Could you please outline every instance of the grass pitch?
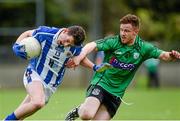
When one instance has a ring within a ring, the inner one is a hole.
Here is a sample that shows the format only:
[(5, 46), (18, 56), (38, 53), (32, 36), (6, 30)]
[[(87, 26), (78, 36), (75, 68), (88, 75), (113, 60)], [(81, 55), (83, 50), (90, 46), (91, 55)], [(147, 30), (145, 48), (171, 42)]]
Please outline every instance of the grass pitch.
[[(116, 120), (180, 120), (180, 89), (177, 89), (163, 88), (161, 89), (128, 89), (123, 99), (126, 102), (130, 102), (134, 104), (129, 106), (122, 103), (117, 113), (113, 119)], [(85, 89), (66, 89), (60, 88), (52, 97), (47, 105), (42, 109), (29, 118), (26, 119), (29, 120), (63, 120), (67, 112), (72, 108), (83, 102), (85, 95)], [(7, 115), (11, 113), (21, 102), (25, 96), (26, 94), (24, 89), (18, 89), (14, 90), (0, 90), (0, 118), (1, 120)]]

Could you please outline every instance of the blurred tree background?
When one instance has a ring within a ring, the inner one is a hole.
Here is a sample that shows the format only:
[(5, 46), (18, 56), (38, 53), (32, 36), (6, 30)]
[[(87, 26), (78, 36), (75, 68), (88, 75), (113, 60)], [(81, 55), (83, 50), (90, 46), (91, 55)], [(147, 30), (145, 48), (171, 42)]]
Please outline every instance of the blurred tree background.
[[(123, 16), (128, 13), (132, 13), (138, 15), (141, 19), (142, 24), (141, 29), (142, 27), (141, 35), (148, 40), (160, 40), (164, 42), (177, 42), (180, 37), (180, 0), (140, 0), (142, 1), (134, 0), (101, 0), (101, 15), (102, 17), (101, 22), (103, 26), (102, 30), (104, 34), (110, 32), (108, 31), (112, 31), (119, 32), (119, 19)], [(62, 27), (76, 24), (80, 24), (88, 30), (90, 24), (91, 18), (90, 14), (92, 10), (92, 7), (90, 3), (92, 0), (44, 0), (45, 8), (45, 25)], [(23, 1), (21, 4), (17, 2), (13, 3), (7, 2), (1, 2), (0, 7), (0, 21), (1, 19), (0, 27), (23, 27), (25, 26), (34, 27), (35, 17), (35, 4), (32, 2), (28, 3)], [(98, 0), (94, 1), (97, 2)]]
[[(176, 49), (180, 51), (179, 45), (180, 31), (180, 0), (16, 0), (16, 2), (12, 0), (0, 0), (0, 28), (7, 28), (5, 29), (0, 29), (0, 37), (1, 35), (0, 44), (0, 48), (4, 48), (12, 45), (15, 40), (20, 33), (27, 29), (35, 28), (40, 25), (54, 26), (59, 27), (65, 27), (76, 24), (83, 26), (86, 29), (88, 37), (86, 42), (103, 37), (108, 33), (111, 32), (115, 34), (119, 34), (119, 19), (126, 14), (130, 13), (138, 15), (141, 19), (141, 29), (140, 34), (142, 38), (148, 41), (158, 41), (161, 45), (160, 47), (167, 50)], [(44, 16), (38, 15), (37, 17), (36, 9), (36, 5), (34, 1), (41, 1), (44, 11)], [(8, 31), (10, 30), (10, 27), (25, 28), (18, 31), (14, 34), (8, 35)], [(40, 23), (36, 25), (36, 18), (38, 17), (45, 20)], [(0, 54), (2, 58), (3, 51), (1, 52)]]

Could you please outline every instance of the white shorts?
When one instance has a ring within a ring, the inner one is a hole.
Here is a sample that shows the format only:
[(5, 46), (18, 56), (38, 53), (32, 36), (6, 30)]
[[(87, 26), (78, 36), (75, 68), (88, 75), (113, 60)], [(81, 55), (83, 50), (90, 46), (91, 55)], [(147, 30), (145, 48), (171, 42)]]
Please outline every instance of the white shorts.
[(23, 81), (25, 87), (30, 83), (33, 81), (40, 81), (43, 85), (45, 96), (45, 101), (47, 104), (50, 98), (54, 92), (51, 88), (47, 86), (48, 85), (44, 83), (42, 78), (41, 78), (37, 72), (30, 68), (27, 68), (24, 74)]

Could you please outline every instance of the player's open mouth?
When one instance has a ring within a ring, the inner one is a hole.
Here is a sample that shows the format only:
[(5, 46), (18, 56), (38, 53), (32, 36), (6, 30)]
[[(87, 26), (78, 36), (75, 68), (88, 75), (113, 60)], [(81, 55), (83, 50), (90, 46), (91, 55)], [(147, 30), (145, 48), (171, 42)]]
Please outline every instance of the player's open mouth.
[(60, 45), (63, 45), (63, 43), (59, 40), (57, 43)]
[(121, 41), (124, 41), (122, 42), (126, 41), (126, 37), (121, 37)]

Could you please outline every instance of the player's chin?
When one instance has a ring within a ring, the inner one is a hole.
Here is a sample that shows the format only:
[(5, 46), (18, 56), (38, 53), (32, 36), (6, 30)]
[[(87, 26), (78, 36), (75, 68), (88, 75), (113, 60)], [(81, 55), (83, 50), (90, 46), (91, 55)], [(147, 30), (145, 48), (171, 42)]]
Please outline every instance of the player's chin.
[(121, 39), (121, 41), (124, 45), (125, 44), (128, 42), (124, 39)]

